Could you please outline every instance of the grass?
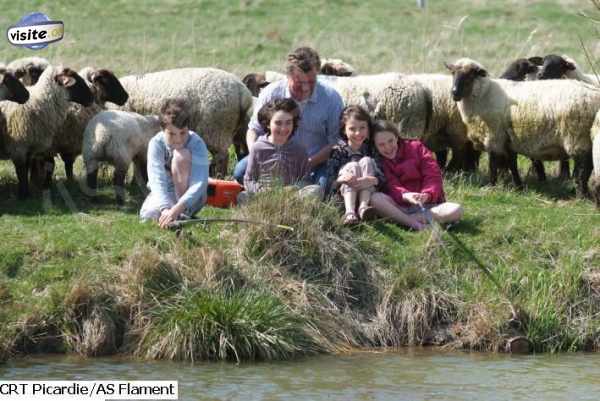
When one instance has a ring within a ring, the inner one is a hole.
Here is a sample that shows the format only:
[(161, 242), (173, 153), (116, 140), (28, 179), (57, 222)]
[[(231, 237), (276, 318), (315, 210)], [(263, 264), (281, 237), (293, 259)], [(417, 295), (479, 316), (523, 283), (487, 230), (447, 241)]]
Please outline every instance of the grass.
[[(599, 347), (600, 275), (600, 216), (591, 202), (574, 199), (574, 185), (552, 178), (540, 184), (529, 174), (528, 160), (519, 160), (526, 187), (521, 193), (503, 182), (496, 187), (487, 186), (485, 158), (477, 174), (446, 177), (447, 198), (465, 205), (466, 217), (451, 230), (490, 269), (498, 287), (446, 233), (414, 233), (382, 221), (347, 230), (334, 207), (303, 201), (284, 191), (268, 194), (237, 210), (203, 209), (202, 216), (243, 218), (293, 226), (293, 233), (259, 225), (211, 224), (186, 228), (180, 236), (137, 221), (137, 212), (143, 199), (144, 191), (130, 184), (126, 205), (117, 207), (110, 185), (110, 168), (101, 171), (99, 196), (91, 201), (76, 184), (66, 182), (60, 161), (51, 195), (18, 202), (15, 196), (16, 180), (12, 164), (0, 161), (0, 236), (0, 359), (31, 352), (75, 352), (90, 356), (121, 352), (146, 358), (201, 359), (280, 359), (317, 352), (343, 352), (358, 347), (440, 344), (478, 350), (502, 350), (510, 336), (525, 335), (536, 351), (592, 350)], [(410, 3), (380, 0), (373, 4), (350, 0), (293, 2), (289, 1), (192, 2), (116, 1), (86, 5), (64, 0), (47, 3), (28, 0), (17, 3), (0, 2), (2, 26), (12, 25), (26, 12), (41, 11), (65, 22), (66, 38), (35, 54), (78, 68), (90, 65), (114, 69), (118, 75), (185, 66), (216, 66), (239, 74), (281, 68), (286, 52), (304, 43), (316, 47), (322, 56), (343, 58), (365, 74), (386, 71), (441, 72), (442, 62), (465, 56), (476, 58), (497, 75), (514, 58), (533, 54), (567, 53), (586, 66), (579, 36), (596, 57), (594, 25), (576, 14), (581, 10), (594, 14), (592, 4), (563, 1), (502, 2), (490, 4), (476, 0), (430, 2), (423, 12)], [(0, 61), (32, 55), (30, 50), (1, 46)], [(513, 328), (509, 303), (514, 306), (521, 324)], [(556, 176), (556, 164), (548, 164), (548, 176)], [(75, 171), (82, 178), (81, 159)]]

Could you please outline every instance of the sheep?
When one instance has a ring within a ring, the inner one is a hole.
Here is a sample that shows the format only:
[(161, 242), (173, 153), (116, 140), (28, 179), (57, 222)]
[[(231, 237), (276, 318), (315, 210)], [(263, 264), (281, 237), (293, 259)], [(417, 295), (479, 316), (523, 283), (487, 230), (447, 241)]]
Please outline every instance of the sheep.
[[(22, 104), (28, 101), (29, 97), (29, 92), (21, 82), (11, 73), (0, 67), (0, 100), (10, 101)], [(0, 158), (8, 158), (6, 151), (6, 143), (7, 132), (6, 119), (1, 109), (0, 111)]]
[(355, 76), (355, 70), (352, 66), (340, 59), (323, 59), (321, 61), (320, 74), (324, 75), (335, 76)]
[(500, 76), (499, 78), (515, 81), (534, 80), (538, 80), (537, 75), (543, 62), (542, 58), (538, 56), (526, 58), (520, 58), (512, 62)]
[(134, 112), (144, 115), (159, 114), (161, 106), (166, 98), (179, 97), (187, 99), (192, 107), (192, 114), (189, 128), (195, 131), (203, 137), (209, 150), (212, 154), (215, 171), (224, 177), (227, 173), (228, 151), (237, 130), (246, 123), (248, 112), (252, 105), (252, 96), (250, 92), (238, 78), (232, 74), (221, 70), (209, 68), (182, 68), (151, 73), (135, 76), (126, 76), (119, 80), (129, 95), (128, 101), (120, 109)]
[(15, 76), (23, 82), (27, 86), (35, 85), (42, 73), (50, 64), (46, 59), (34, 56), (35, 57), (28, 57), (17, 59), (7, 65), (7, 69), (15, 74)]
[[(460, 170), (475, 171), (478, 165), (479, 153), (475, 151), (467, 136), (466, 127), (462, 120), (456, 104), (451, 98), (450, 91), (452, 84), (452, 77), (444, 74), (416, 74), (407, 76), (410, 80), (415, 80), (424, 87), (432, 106), (431, 115), (427, 123), (427, 128), (421, 139), (432, 150), (436, 152), (436, 156), (441, 167), (448, 171), (456, 171)], [(452, 159), (446, 167), (446, 150), (449, 146), (452, 151)]]
[(29, 101), (22, 105), (6, 102), (0, 102), (0, 110), (6, 119), (5, 144), (5, 158), (11, 159), (15, 166), (19, 183), (18, 195), (22, 198), (28, 196), (29, 192), (28, 174), (30, 169), (34, 170), (38, 163), (45, 161), (52, 165), (53, 161), (50, 152), (54, 136), (65, 120), (69, 101), (74, 101), (88, 106), (93, 100), (93, 95), (83, 79), (73, 70), (66, 68), (49, 66), (44, 71), (35, 85), (28, 88), (30, 95)]
[(87, 107), (75, 103), (71, 103), (68, 109), (67, 117), (62, 128), (54, 137), (53, 150), (53, 154), (59, 154), (64, 162), (67, 179), (71, 181), (74, 179), (73, 170), (73, 165), (76, 158), (82, 152), (83, 138), (84, 131), (89, 121), (97, 114), (105, 109), (104, 103), (109, 101), (118, 105), (123, 105), (127, 101), (128, 95), (119, 81), (111, 71), (104, 69), (95, 69), (91, 67), (86, 67), (79, 72), (79, 75), (85, 79), (94, 95), (94, 103)]
[(595, 202), (597, 209), (600, 209), (600, 112), (598, 112), (595, 119), (594, 123), (593, 134), (593, 147), (592, 151), (593, 157), (593, 176), (590, 178), (589, 183), (590, 192), (592, 197)]
[[(514, 81), (523, 81), (527, 80), (530, 81), (538, 79), (538, 74), (543, 63), (543, 57), (535, 56), (527, 59), (520, 58), (510, 63), (505, 71), (501, 74), (499, 78)], [(546, 176), (543, 161), (531, 159), (533, 169), (535, 171), (539, 181), (546, 181)], [(497, 156), (498, 165), (504, 165), (506, 161), (501, 161), (499, 156)], [(561, 160), (561, 168), (564, 164), (564, 160)], [(568, 158), (566, 162), (568, 171)]]
[(600, 78), (594, 74), (585, 74), (573, 59), (567, 56), (560, 56), (551, 54), (545, 56), (543, 59), (543, 64), (538, 74), (538, 79), (559, 79), (564, 77), (570, 79), (582, 81), (595, 86), (600, 86)]
[(82, 153), (86, 170), (88, 187), (94, 191), (97, 187), (97, 174), (100, 161), (110, 162), (115, 168), (113, 179), (118, 204), (124, 204), (124, 182), (130, 163), (134, 162), (136, 169), (136, 177), (146, 177), (147, 146), (151, 138), (161, 130), (158, 117), (153, 115), (145, 116), (136, 113), (116, 110), (100, 111), (91, 119), (84, 130)]
[(587, 84), (571, 80), (533, 81), (518, 82), (499, 79), (490, 79), (484, 67), (479, 63), (470, 59), (460, 59), (455, 63), (447, 66), (454, 75), (452, 91), (453, 98), (457, 103), (462, 118), (468, 129), (468, 135), (477, 147), (487, 150), (490, 154), (490, 181), (494, 184), (496, 177), (495, 155), (499, 154), (509, 157), (511, 173), (516, 186), (522, 186), (516, 165), (516, 153), (520, 153), (532, 158), (543, 160), (555, 160), (568, 156), (580, 162), (582, 167), (577, 175), (577, 195), (589, 196), (587, 181), (591, 174), (592, 162), (592, 129), (597, 112), (600, 107), (600, 91)]

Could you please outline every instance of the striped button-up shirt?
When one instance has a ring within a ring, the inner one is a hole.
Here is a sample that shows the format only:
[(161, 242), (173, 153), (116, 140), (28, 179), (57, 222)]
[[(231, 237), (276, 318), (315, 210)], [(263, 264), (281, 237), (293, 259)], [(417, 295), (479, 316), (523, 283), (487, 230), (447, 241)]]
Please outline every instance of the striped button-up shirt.
[[(343, 109), (343, 101), (338, 92), (330, 86), (321, 82), (317, 81), (313, 92), (301, 109), (300, 123), (292, 140), (304, 146), (309, 156), (314, 155), (327, 145), (336, 144), (339, 139), (339, 128), (341, 113)], [(258, 100), (255, 105), (253, 115), (248, 127), (259, 135), (263, 135), (264, 131), (258, 121), (257, 114), (261, 107), (269, 101), (292, 97), (288, 85), (288, 79), (271, 83), (261, 91)]]

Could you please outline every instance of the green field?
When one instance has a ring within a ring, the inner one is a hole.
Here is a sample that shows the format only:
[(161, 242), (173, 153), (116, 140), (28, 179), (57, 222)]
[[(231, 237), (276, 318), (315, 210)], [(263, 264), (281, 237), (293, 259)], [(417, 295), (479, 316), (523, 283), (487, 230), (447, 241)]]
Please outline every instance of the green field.
[[(590, 201), (575, 199), (574, 185), (557, 180), (555, 163), (546, 164), (550, 180), (538, 184), (525, 159), (519, 161), (526, 188), (520, 193), (507, 184), (489, 187), (485, 157), (477, 175), (446, 177), (447, 198), (465, 205), (465, 219), (450, 230), (493, 273), (491, 280), (445, 231), (414, 233), (382, 221), (350, 230), (341, 226), (337, 210), (275, 193), (241, 210), (204, 209), (202, 216), (242, 217), (295, 226), (293, 235), (267, 226), (214, 224), (187, 229), (181, 237), (136, 220), (143, 195), (132, 183), (126, 205), (117, 207), (109, 184), (111, 169), (102, 170), (100, 196), (93, 201), (82, 194), (78, 184), (66, 182), (60, 161), (50, 196), (37, 195), (26, 201), (16, 200), (16, 179), (11, 162), (0, 162), (0, 316), (0, 356), (9, 357), (25, 353), (55, 351), (93, 355), (118, 351), (148, 358), (201, 359), (275, 359), (316, 352), (333, 352), (359, 347), (438, 343), (479, 350), (502, 350), (508, 338), (523, 334), (537, 351), (596, 350), (600, 345), (600, 214)], [(68, 1), (23, 1), (0, 1), (0, 26), (5, 30), (27, 12), (40, 11), (65, 23), (65, 39), (39, 52), (12, 47), (5, 40), (0, 48), (0, 62), (35, 54), (77, 69), (89, 65), (111, 69), (120, 75), (186, 66), (223, 68), (241, 76), (249, 71), (281, 70), (286, 53), (299, 45), (313, 45), (323, 57), (340, 57), (362, 72), (444, 72), (443, 63), (466, 55), (481, 62), (496, 76), (515, 57), (566, 53), (590, 70), (581, 41), (595, 60), (599, 54), (597, 25), (579, 12), (600, 16), (591, 3), (583, 1), (429, 1), (427, 10), (419, 10), (413, 1), (237, 1), (106, 1), (102, 5)], [(512, 304), (522, 324), (509, 325)], [(92, 341), (90, 333), (105, 333), (101, 340)], [(75, 167), (81, 177), (81, 159)]]

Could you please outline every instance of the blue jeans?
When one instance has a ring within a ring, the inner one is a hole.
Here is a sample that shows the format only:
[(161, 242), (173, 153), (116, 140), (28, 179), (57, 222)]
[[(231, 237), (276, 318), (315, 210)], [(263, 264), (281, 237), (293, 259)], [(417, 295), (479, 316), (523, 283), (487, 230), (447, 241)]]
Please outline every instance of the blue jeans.
[[(324, 162), (317, 166), (317, 168), (312, 170), (309, 176), (311, 184), (317, 184), (324, 190), (327, 184), (326, 169), (326, 163)], [(236, 180), (242, 185), (245, 172), (247, 167), (248, 161), (248, 156), (246, 156), (237, 163), (234, 168), (233, 175)]]
[(237, 162), (234, 168), (233, 172), (233, 176), (237, 182), (243, 185), (244, 177), (248, 162), (248, 156), (246, 156)]

